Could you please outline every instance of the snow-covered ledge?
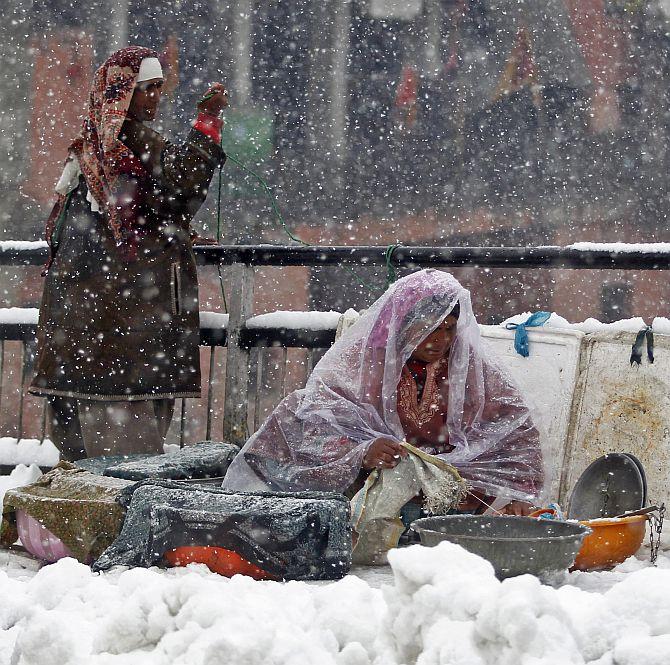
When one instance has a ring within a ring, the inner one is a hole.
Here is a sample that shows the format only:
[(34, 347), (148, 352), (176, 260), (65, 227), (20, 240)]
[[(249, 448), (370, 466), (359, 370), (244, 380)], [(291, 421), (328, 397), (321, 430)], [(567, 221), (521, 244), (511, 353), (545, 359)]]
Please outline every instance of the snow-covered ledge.
[(246, 321), (246, 327), (250, 329), (268, 329), (279, 328), (297, 330), (311, 330), (315, 331), (326, 330), (335, 330), (341, 317), (341, 313), (334, 311), (277, 311), (252, 317)]
[(567, 246), (565, 248), (583, 251), (604, 251), (612, 253), (638, 252), (667, 254), (670, 253), (670, 243), (666, 242), (650, 243), (630, 243), (620, 242), (606, 243), (584, 242), (578, 242)]
[(35, 241), (13, 240), (9, 240), (5, 241), (0, 241), (0, 251), (27, 250), (38, 250), (47, 249), (48, 245), (46, 241)]
[[(334, 311), (277, 311), (252, 317), (245, 322), (247, 327), (253, 329), (273, 329), (277, 328), (311, 330), (315, 331), (336, 329), (341, 313)], [(39, 312), (38, 308), (27, 308), (11, 307), (9, 308), (0, 308), (0, 324), (37, 324)], [(200, 322), (201, 328), (224, 329), (228, 328), (229, 314), (207, 311), (201, 311), (200, 316)]]
[[(256, 330), (270, 329), (305, 330), (319, 331), (336, 329), (342, 313), (332, 311), (277, 311), (254, 316), (247, 320), (245, 327)], [(571, 322), (556, 313), (552, 313), (544, 328), (572, 329), (587, 333), (600, 332), (610, 330), (636, 332), (648, 325), (640, 316), (621, 320), (611, 323), (604, 323), (594, 318), (588, 318), (582, 322)], [(20, 324), (37, 325), (39, 309), (11, 307), (9, 308), (0, 308), (0, 324)], [(228, 328), (229, 315), (217, 312), (203, 311), (200, 315), (201, 328), (219, 330)], [(670, 319), (663, 317), (655, 317), (651, 323), (655, 332), (662, 334), (670, 334)], [(508, 323), (522, 323), (530, 316), (532, 312), (522, 312), (506, 319), (499, 325), (503, 327)], [(667, 244), (670, 252), (670, 243), (662, 243)]]
[(12, 307), (8, 308), (0, 308), (0, 324), (21, 324), (32, 325), (37, 324), (38, 320), (39, 310), (36, 308), (27, 308)]

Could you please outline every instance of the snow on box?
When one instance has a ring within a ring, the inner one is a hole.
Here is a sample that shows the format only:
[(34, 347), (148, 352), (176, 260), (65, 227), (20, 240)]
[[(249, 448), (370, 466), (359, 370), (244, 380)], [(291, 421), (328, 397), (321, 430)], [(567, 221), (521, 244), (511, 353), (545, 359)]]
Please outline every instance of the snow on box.
[[(647, 323), (640, 317), (619, 320), (611, 323), (604, 323), (594, 318), (588, 318), (582, 322), (571, 323), (566, 319), (555, 313), (551, 313), (548, 321), (544, 324), (543, 329), (575, 330), (585, 333), (590, 333), (606, 331), (616, 331), (623, 330), (631, 332), (637, 332), (647, 326)], [(518, 324), (523, 323), (531, 316), (532, 312), (525, 312), (510, 317), (504, 320), (499, 326), (505, 328), (508, 323)], [(529, 333), (533, 330), (539, 330), (537, 329), (529, 329)], [(670, 330), (670, 323), (667, 328)]]

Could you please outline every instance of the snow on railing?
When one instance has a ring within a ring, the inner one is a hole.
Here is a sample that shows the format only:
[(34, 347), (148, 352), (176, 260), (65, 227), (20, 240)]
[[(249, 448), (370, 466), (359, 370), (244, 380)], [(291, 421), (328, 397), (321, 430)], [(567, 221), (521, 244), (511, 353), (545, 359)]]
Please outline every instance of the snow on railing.
[[(590, 269), (670, 269), (670, 249), (667, 243), (594, 243), (579, 242), (565, 246), (511, 247), (423, 247), (398, 245), (384, 246), (336, 246), (230, 245), (196, 246), (194, 252), (199, 263), (205, 265), (294, 266), (357, 265), (407, 267), (443, 267), (467, 265), (492, 268), (499, 267), (511, 268), (518, 267)], [(43, 265), (49, 251), (45, 242), (39, 241), (1, 241), (0, 246), (0, 265)]]
[(277, 311), (252, 317), (245, 322), (248, 329), (275, 329), (279, 328), (290, 329), (311, 330), (315, 331), (324, 330), (332, 330), (336, 329), (341, 316), (341, 312), (331, 311)]
[(36, 325), (38, 321), (39, 311), (37, 308), (29, 308), (11, 307), (9, 308), (0, 308), (0, 324), (13, 324)]
[(618, 242), (606, 243), (584, 242), (578, 242), (567, 246), (566, 248), (586, 252), (596, 251), (614, 253), (635, 253), (658, 254), (670, 254), (670, 243), (666, 242), (650, 243), (630, 243)]
[(48, 244), (44, 241), (8, 240), (10, 241), (0, 241), (0, 251), (7, 252), (15, 250), (45, 250), (48, 248)]

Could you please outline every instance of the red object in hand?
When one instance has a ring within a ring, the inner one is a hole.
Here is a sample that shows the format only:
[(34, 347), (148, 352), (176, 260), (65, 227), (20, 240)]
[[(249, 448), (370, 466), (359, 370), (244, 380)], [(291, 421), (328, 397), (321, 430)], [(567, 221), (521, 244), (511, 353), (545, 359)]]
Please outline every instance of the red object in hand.
[(236, 574), (246, 575), (256, 580), (270, 580), (275, 579), (265, 571), (245, 559), (233, 551), (218, 547), (210, 546), (182, 546), (165, 553), (164, 558), (169, 565), (175, 567), (182, 567), (192, 563), (204, 563), (211, 571), (226, 577), (231, 577)]
[(223, 126), (223, 120), (217, 117), (211, 115), (204, 112), (200, 112), (192, 126), (218, 144), (221, 142), (221, 130)]

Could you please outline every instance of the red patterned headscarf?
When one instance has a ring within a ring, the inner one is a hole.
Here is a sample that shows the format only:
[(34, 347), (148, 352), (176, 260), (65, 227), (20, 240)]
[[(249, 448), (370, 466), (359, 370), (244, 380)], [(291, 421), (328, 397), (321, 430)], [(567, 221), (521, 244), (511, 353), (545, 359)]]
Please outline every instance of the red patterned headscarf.
[[(70, 153), (76, 156), (90, 192), (107, 219), (117, 244), (122, 244), (132, 230), (122, 228), (115, 202), (114, 189), (119, 176), (124, 173), (140, 176), (145, 171), (141, 163), (118, 138), (127, 114), (137, 80), (142, 60), (146, 58), (158, 58), (157, 53), (147, 48), (132, 46), (120, 50), (111, 55), (95, 73), (90, 93), (88, 113), (83, 123), (82, 133), (70, 146)], [(66, 196), (60, 195), (47, 223), (46, 238), (50, 245), (55, 227), (59, 218), (64, 211)]]

